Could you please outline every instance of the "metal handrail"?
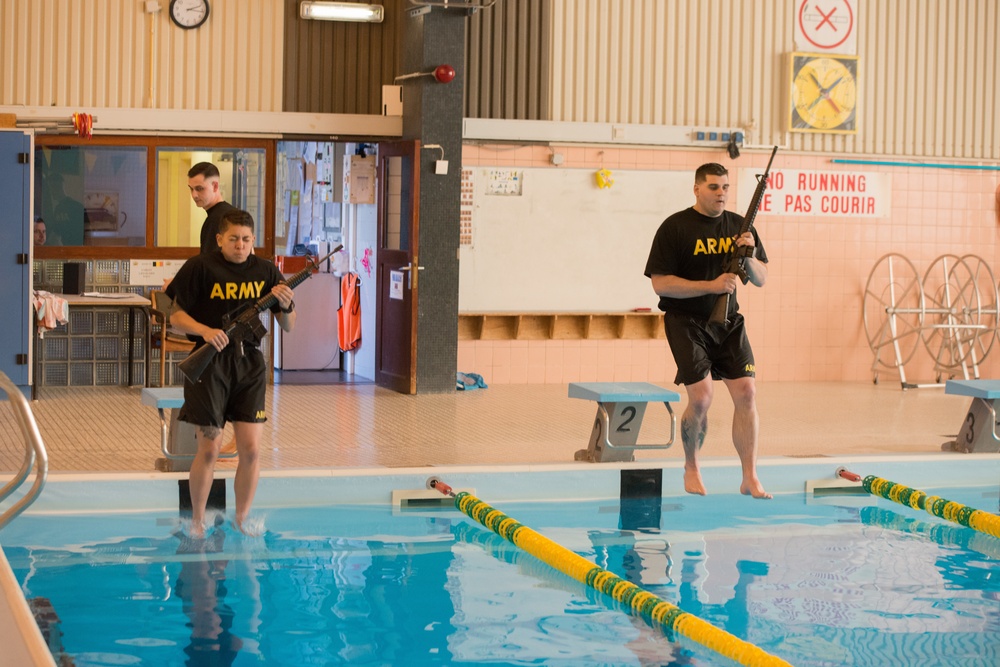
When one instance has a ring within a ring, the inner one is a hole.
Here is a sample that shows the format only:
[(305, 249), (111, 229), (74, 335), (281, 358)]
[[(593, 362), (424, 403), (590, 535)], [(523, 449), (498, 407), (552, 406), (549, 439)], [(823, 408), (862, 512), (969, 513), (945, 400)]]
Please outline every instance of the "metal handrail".
[(11, 381), (7, 375), (0, 371), (0, 388), (5, 392), (12, 405), (15, 416), (25, 440), (25, 457), (20, 469), (13, 479), (0, 490), (0, 502), (2, 502), (23, 484), (37, 459), (36, 473), (34, 483), (28, 493), (12, 506), (0, 515), (0, 530), (35, 501), (44, 487), (48, 470), (48, 457), (29, 403), (18, 387)]

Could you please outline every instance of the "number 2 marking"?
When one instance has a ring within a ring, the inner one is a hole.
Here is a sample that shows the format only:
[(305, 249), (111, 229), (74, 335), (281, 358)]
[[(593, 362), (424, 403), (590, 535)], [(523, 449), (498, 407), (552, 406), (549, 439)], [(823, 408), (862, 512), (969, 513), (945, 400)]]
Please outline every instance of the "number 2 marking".
[(621, 413), (623, 417), (628, 415), (626, 419), (617, 427), (616, 432), (628, 432), (631, 430), (627, 427), (635, 417), (637, 412), (635, 406), (626, 406)]

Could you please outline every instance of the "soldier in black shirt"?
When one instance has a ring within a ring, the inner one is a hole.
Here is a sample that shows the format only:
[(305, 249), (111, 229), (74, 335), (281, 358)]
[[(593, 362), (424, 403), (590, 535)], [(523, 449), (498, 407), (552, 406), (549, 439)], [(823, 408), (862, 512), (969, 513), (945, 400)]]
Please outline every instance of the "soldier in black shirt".
[[(729, 188), (728, 171), (721, 164), (709, 163), (698, 168), (695, 175), (696, 204), (667, 218), (656, 231), (645, 270), (660, 301), (667, 339), (678, 370), (675, 382), (685, 386), (689, 400), (681, 420), (681, 435), (685, 453), (685, 491), (705, 496), (706, 492), (696, 456), (704, 441), (709, 407), (713, 398), (713, 380), (723, 380), (734, 402), (733, 442), (742, 463), (741, 493), (758, 498), (771, 498), (757, 477), (756, 464), (759, 423), (755, 400), (755, 362), (735, 296), (738, 279), (736, 274), (722, 272), (724, 259), (733, 246), (754, 247), (753, 257), (747, 257), (744, 264), (751, 284), (763, 287), (767, 277), (767, 257), (755, 228), (738, 237), (743, 218), (725, 209)], [(718, 295), (730, 292), (729, 326), (711, 325), (708, 320)]]
[(202, 253), (209, 253), (218, 249), (218, 244), (216, 239), (221, 221), (225, 214), (236, 209), (222, 198), (219, 181), (220, 173), (217, 167), (209, 162), (201, 162), (194, 165), (188, 172), (188, 186), (195, 204), (206, 211), (207, 216), (200, 233), (200, 248)]
[(203, 535), (205, 510), (226, 421), (233, 422), (239, 459), (235, 480), (236, 512), (234, 524), (246, 533), (245, 523), (255, 494), (259, 472), (258, 448), (265, 420), (266, 364), (257, 339), (231, 341), (223, 329), (225, 314), (233, 315), (270, 293), (278, 300), (272, 311), (279, 326), (289, 332), (295, 324), (293, 293), (274, 264), (252, 254), (254, 221), (249, 213), (236, 209), (224, 215), (217, 238), (218, 250), (200, 254), (186, 261), (165, 290), (177, 305), (170, 322), (196, 342), (196, 348), (207, 343), (219, 351), (196, 383), (185, 380), (184, 403), (177, 418), (197, 426), (198, 450), (191, 467), (192, 535)]

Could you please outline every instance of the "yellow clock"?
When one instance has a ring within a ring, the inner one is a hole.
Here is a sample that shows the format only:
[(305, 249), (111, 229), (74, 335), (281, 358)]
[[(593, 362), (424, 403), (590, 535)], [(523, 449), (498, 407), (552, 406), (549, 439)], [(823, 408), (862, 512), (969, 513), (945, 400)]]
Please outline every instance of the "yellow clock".
[(790, 131), (838, 133), (857, 133), (857, 105), (858, 97), (857, 82), (858, 58), (852, 56), (793, 53), (792, 57), (791, 120)]

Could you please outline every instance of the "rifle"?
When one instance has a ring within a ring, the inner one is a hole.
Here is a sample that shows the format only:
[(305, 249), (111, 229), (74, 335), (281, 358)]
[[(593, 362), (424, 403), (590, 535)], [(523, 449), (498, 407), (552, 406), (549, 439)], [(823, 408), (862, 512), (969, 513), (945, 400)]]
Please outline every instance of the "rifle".
[[(267, 332), (258, 315), (277, 304), (277, 298), (269, 292), (254, 303), (237, 310), (235, 315), (227, 314), (223, 321), (223, 330), (230, 339), (230, 344), (236, 343), (239, 356), (243, 355), (243, 340), (252, 334), (259, 340)], [(218, 351), (213, 345), (205, 343), (177, 365), (190, 382), (197, 382)], [(318, 261), (314, 261), (310, 255), (307, 260), (310, 265), (288, 278), (284, 283), (293, 288), (305, 281), (320, 264), (342, 249), (343, 245), (338, 245), (333, 251)]]
[[(742, 225), (736, 238), (740, 237), (751, 229), (765, 191), (770, 170), (778, 148), (775, 146), (763, 175), (757, 175), (758, 181), (754, 194), (750, 203)], [(724, 261), (722, 273), (735, 273), (745, 285), (749, 279), (744, 264), (746, 257), (752, 256), (754, 248), (747, 246), (736, 247), (734, 243), (733, 249)], [(727, 292), (718, 296), (708, 321), (712, 324), (729, 326), (728, 313), (731, 294)]]

